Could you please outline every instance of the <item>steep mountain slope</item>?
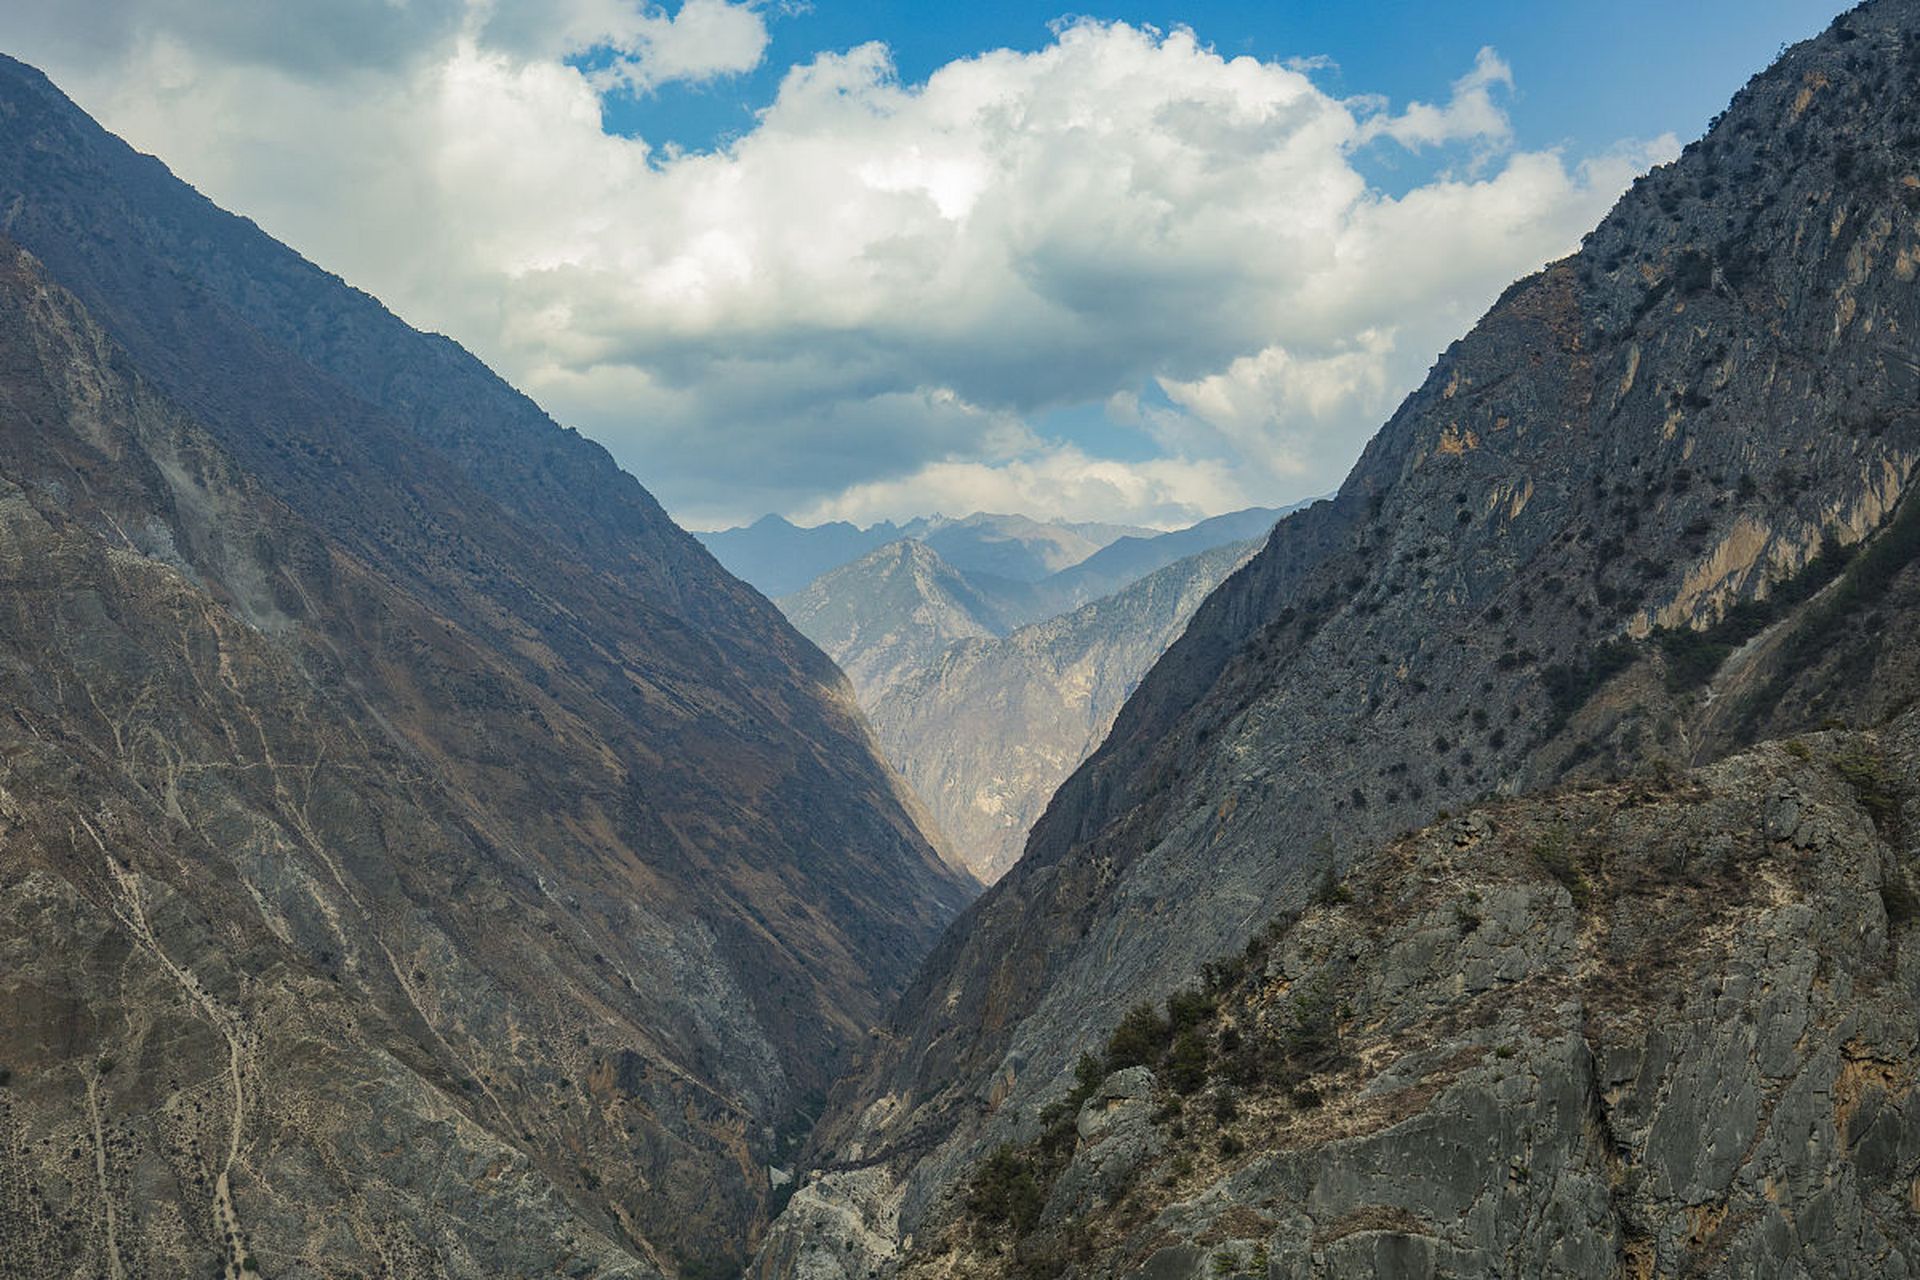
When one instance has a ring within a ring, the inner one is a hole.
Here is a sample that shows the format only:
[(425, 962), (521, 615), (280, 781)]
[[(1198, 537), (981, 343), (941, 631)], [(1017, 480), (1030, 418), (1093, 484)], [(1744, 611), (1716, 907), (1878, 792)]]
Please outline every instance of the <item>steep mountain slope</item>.
[(1256, 541), (1220, 547), (1169, 565), (1102, 600), (1000, 637), (959, 639), (919, 667), (896, 676), (881, 693), (871, 696), (855, 682), (883, 751), (924, 802), (959, 860), (984, 884), (998, 879), (1019, 855), (1028, 831), (1055, 789), (1097, 746), (1143, 674), (1178, 635), (1202, 600), (1260, 546)]
[(777, 515), (767, 515), (750, 525), (694, 535), (724, 567), (771, 598), (796, 592), (824, 573), (850, 563), (901, 535), (894, 525), (883, 521), (864, 530), (843, 520), (809, 527), (797, 526)]
[[(836, 1275), (804, 1242), (824, 1224), (864, 1246), (846, 1255), (849, 1275), (883, 1265), (901, 1238), (953, 1219), (980, 1158), (1000, 1142), (1033, 1138), (1040, 1104), (1068, 1095), (1078, 1054), (1103, 1044), (1127, 1005), (1164, 996), (1277, 913), (1302, 905), (1329, 865), (1372, 856), (1386, 838), (1487, 793), (1533, 791), (1564, 778), (1712, 758), (1811, 715), (1886, 714), (1917, 693), (1911, 656), (1882, 638), (1913, 620), (1896, 610), (1920, 519), (1902, 500), (1920, 445), (1920, 4), (1874, 0), (1755, 78), (1701, 143), (1635, 185), (1573, 257), (1513, 286), (1397, 411), (1334, 498), (1282, 520), (1262, 553), (1210, 598), (1123, 711), (1105, 745), (1056, 795), (1016, 867), (960, 920), (918, 976), (863, 1077), (841, 1088), (817, 1137), (825, 1176), (797, 1196), (766, 1256), (770, 1269)], [(1672, 1099), (1655, 1124), (1690, 1126), (1718, 1153), (1729, 1148), (1686, 1108), (1692, 1059), (1665, 1039), (1648, 1049), (1639, 1097)], [(1802, 1260), (1868, 1231), (1851, 1206), (1833, 1219), (1806, 1207)], [(1365, 1186), (1349, 1180), (1311, 1203), (1316, 1231), (1369, 1208)], [(1717, 1233), (1726, 1202), (1704, 1181), (1683, 1196), (1702, 1232)], [(1519, 1179), (1511, 1213), (1549, 1216), (1553, 1188)], [(1808, 1052), (1840, 1054), (1851, 1031), (1845, 1023), (1817, 1028)], [(1529, 1160), (1516, 1136), (1472, 1160)], [(1908, 1044), (1888, 1068), (1901, 1080), (1914, 1070)], [(1737, 1275), (1740, 1263), (1715, 1255), (1706, 1271)], [(1712, 1015), (1738, 1020), (1739, 1000)], [(1431, 1123), (1416, 1106), (1400, 1122)]]
[(953, 568), (926, 543), (904, 538), (829, 573), (778, 603), (794, 626), (836, 660), (847, 673), (863, 703), (874, 706), (899, 681), (925, 668), (955, 640), (1000, 635), (1006, 630), (1003, 603), (971, 578)]
[(1920, 1036), (1920, 929), (1914, 928), (1913, 859), (1902, 818), (1920, 797), (1920, 715), (1909, 711), (1879, 735), (1827, 734), (1770, 745), (1692, 774), (1490, 805), (1390, 845), (1337, 893), (1275, 921), (1168, 1010), (1128, 1019), (1110, 1054), (1028, 1140), (989, 1161), (956, 1219), (919, 1232), (899, 1272), (914, 1276), (1017, 1274), (1331, 1276), (1895, 1275), (1920, 1255), (1920, 1223), (1910, 1206), (1920, 1138), (1913, 1049)]
[(1149, 536), (1131, 536), (1115, 540), (1083, 561), (1057, 573), (1037, 584), (1047, 616), (1063, 613), (1120, 590), (1163, 567), (1214, 548), (1264, 538), (1280, 517), (1306, 504), (1285, 508), (1251, 508), (1206, 519), (1186, 528)]
[(451, 342), (419, 334), (103, 133), (30, 68), (0, 60), (0, 229), (19, 243), (0, 242), (0, 680), (5, 692), (0, 1024), (0, 1273), (239, 1274), (249, 1255), (270, 1275), (669, 1274), (737, 1262), (767, 1211), (779, 1135), (825, 1086), (968, 891), (918, 832), (837, 671), (756, 593), (729, 577), (596, 447), (554, 424)]

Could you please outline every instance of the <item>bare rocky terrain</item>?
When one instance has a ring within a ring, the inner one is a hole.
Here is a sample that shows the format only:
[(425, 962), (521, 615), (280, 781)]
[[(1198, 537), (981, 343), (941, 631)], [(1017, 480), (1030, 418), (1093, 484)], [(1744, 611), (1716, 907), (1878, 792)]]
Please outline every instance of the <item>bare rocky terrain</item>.
[[(1513, 285), (1385, 425), (1336, 496), (1281, 521), (1258, 556), (1211, 596), (1129, 701), (1102, 747), (1059, 789), (1014, 868), (948, 930), (859, 1075), (841, 1084), (813, 1141), (810, 1174), (760, 1255), (763, 1275), (1441, 1275), (1883, 1275), (1912, 1273), (1916, 1146), (1908, 804), (1916, 576), (1920, 514), (1905, 497), (1920, 448), (1920, 4), (1872, 0), (1758, 75), (1700, 142), (1635, 184), (1575, 255)], [(1278, 1050), (1241, 1066), (1229, 1035)], [(1108, 1118), (1128, 1135), (1105, 1155)]]
[(984, 884), (998, 879), (1020, 855), (1027, 834), (1060, 783), (1098, 747), (1141, 677), (1177, 637), (1204, 598), (1258, 549), (1257, 541), (1214, 548), (1159, 569), (1113, 594), (1051, 619), (1021, 627), (1002, 636), (963, 636), (889, 678), (877, 692), (854, 683), (883, 752), (923, 802), (958, 860)]
[(0, 1276), (710, 1276), (737, 1270), (775, 1205), (777, 1174), (820, 1098), (972, 889), (926, 842), (837, 670), (759, 595), (729, 576), (598, 448), (553, 423), (451, 342), (418, 332), (108, 137), (30, 68), (0, 60), (0, 969)]
[[(1256, 512), (1149, 539), (1125, 539), (1103, 566), (1085, 562), (1030, 585), (961, 572), (917, 539), (896, 541), (825, 575), (779, 603), (791, 620), (844, 668), (887, 756), (926, 807), (950, 856), (986, 884), (998, 878), (1018, 857), (1028, 832), (1059, 784), (1098, 746), (1141, 677), (1179, 634), (1199, 603), (1258, 547), (1257, 541), (1208, 546), (1210, 539), (1260, 523)], [(1050, 603), (1069, 605), (1059, 615), (1017, 626)], [(1120, 588), (1090, 603), (1080, 602), (1086, 592), (1118, 580)], [(1178, 549), (1198, 544), (1208, 549), (1154, 567)]]
[[(1095, 697), (1125, 700), (1097, 748), (1052, 794), (1013, 866), (985, 893), (946, 861), (832, 661), (670, 521), (639, 485), (448, 341), (419, 333), (104, 134), (28, 67), (0, 62), (0, 1276), (922, 1278), (1862, 1277), (1920, 1272), (1920, 753), (1920, 504), (1920, 0), (1869, 0), (1756, 76), (1699, 142), (1637, 183), (1574, 254), (1513, 285), (1384, 425), (1339, 491), (1191, 577), (1170, 569), (1038, 627), (916, 543), (881, 549), (891, 615), (824, 600), (833, 635), (866, 644), (891, 693), (924, 678), (896, 732), (928, 741), (941, 715), (1002, 698), (1008, 723), (1096, 740)], [(994, 544), (1030, 588), (1098, 553)], [(982, 771), (957, 747), (924, 786)]]

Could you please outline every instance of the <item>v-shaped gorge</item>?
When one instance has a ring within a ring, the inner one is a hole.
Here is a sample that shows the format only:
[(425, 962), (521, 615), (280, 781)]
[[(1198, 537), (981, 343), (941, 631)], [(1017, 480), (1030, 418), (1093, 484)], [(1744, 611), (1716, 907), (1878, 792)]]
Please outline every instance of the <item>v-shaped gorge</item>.
[(1018, 863), (947, 932), (864, 1069), (835, 1092), (801, 1187), (761, 1256), (763, 1275), (1531, 1276), (1904, 1274), (1920, 1260), (1912, 1201), (1920, 1121), (1912, 807), (1920, 798), (1911, 706), (1920, 689), (1909, 636), (1920, 613), (1920, 518), (1907, 495), (1920, 443), (1920, 4), (1871, 0), (1755, 77), (1701, 142), (1637, 182), (1575, 254), (1512, 286), (1383, 426), (1335, 497), (1281, 520), (1258, 555), (1210, 596), (1038, 821)]
[(762, 598), (727, 575), (600, 448), (555, 425), (453, 343), (417, 332), (105, 134), (32, 69), (0, 60), (0, 808), (0, 1274), (279, 1275), (700, 1274), (737, 1267), (767, 1216), (787, 1146), (973, 886), (931, 849), (872, 744), (842, 675)]

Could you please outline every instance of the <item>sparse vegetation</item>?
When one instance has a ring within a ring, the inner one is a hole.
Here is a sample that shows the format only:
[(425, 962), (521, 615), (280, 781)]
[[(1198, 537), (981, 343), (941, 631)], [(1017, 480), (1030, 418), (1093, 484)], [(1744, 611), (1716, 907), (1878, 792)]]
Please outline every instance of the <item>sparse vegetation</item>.
[(982, 1163), (975, 1175), (967, 1204), (975, 1217), (990, 1225), (1009, 1225), (1017, 1233), (1029, 1232), (1036, 1225), (1045, 1202), (1045, 1194), (1029, 1162), (1011, 1145), (1001, 1145)]
[(1572, 842), (1564, 827), (1555, 827), (1533, 843), (1529, 850), (1530, 857), (1537, 866), (1567, 890), (1576, 908), (1584, 909), (1591, 901), (1593, 887), (1573, 851)]
[(1850, 786), (1859, 802), (1879, 830), (1890, 831), (1895, 828), (1899, 819), (1899, 800), (1887, 776), (1883, 760), (1877, 752), (1863, 745), (1853, 745), (1836, 755), (1832, 762), (1835, 769)]

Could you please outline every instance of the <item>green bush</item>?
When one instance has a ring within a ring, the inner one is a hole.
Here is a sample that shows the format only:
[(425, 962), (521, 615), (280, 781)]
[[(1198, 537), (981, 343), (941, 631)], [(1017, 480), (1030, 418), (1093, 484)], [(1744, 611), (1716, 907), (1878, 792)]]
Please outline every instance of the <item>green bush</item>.
[(1886, 775), (1883, 761), (1877, 753), (1863, 746), (1851, 746), (1834, 757), (1833, 765), (1854, 792), (1859, 802), (1879, 829), (1890, 828), (1899, 819), (1899, 802)]
[(1179, 1033), (1173, 1044), (1168, 1063), (1168, 1081), (1178, 1094), (1189, 1095), (1204, 1087), (1208, 1076), (1211, 1054), (1206, 1039), (1197, 1029), (1190, 1027)]
[(1217, 1006), (1214, 998), (1200, 991), (1190, 988), (1172, 994), (1166, 999), (1167, 1020), (1173, 1034), (1204, 1024), (1214, 1016)]
[(1530, 850), (1531, 857), (1537, 866), (1567, 889), (1576, 908), (1585, 908), (1592, 899), (1592, 887), (1572, 850), (1571, 842), (1564, 828), (1556, 827), (1533, 844)]
[(1353, 902), (1353, 895), (1337, 876), (1334, 866), (1330, 862), (1324, 869), (1315, 890), (1313, 901), (1317, 906), (1331, 907), (1347, 904)]
[(1303, 1067), (1313, 1067), (1329, 1060), (1338, 1044), (1338, 1030), (1335, 1017), (1335, 1004), (1331, 995), (1322, 985), (1293, 996), (1282, 1032), (1282, 1046), (1290, 1062)]
[(1109, 1071), (1157, 1063), (1167, 1047), (1172, 1031), (1170, 1023), (1150, 1004), (1142, 1003), (1130, 1010), (1120, 1021), (1109, 1040), (1106, 1065)]
[(1068, 1097), (1068, 1105), (1076, 1111), (1097, 1092), (1107, 1073), (1103, 1062), (1090, 1053), (1084, 1051), (1078, 1058), (1075, 1068), (1076, 1085)]
[(994, 1151), (976, 1172), (969, 1199), (969, 1208), (976, 1218), (991, 1225), (1010, 1225), (1016, 1232), (1025, 1233), (1036, 1225), (1044, 1205), (1045, 1195), (1030, 1165), (1009, 1145), (1003, 1145)]

